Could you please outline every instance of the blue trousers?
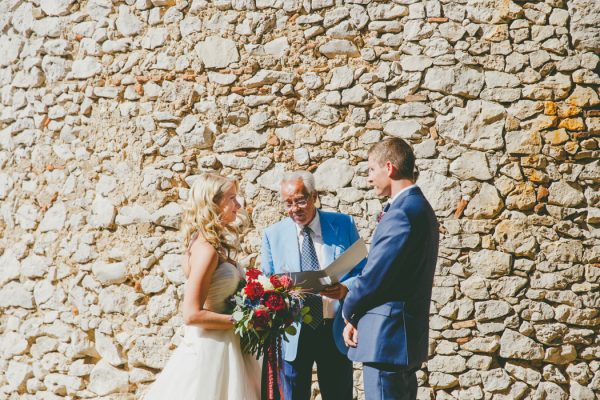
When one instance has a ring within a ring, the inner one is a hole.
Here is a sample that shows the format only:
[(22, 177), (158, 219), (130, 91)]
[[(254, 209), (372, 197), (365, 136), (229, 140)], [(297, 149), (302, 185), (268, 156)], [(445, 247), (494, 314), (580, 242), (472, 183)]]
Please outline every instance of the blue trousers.
[(416, 399), (417, 391), (417, 385), (416, 372), (418, 368), (391, 365), (389, 364), (365, 363), (363, 366), (363, 375), (365, 395), (365, 400), (412, 400)]
[[(352, 362), (339, 352), (333, 338), (332, 320), (324, 320), (323, 324), (315, 330), (304, 324), (301, 329), (296, 360), (290, 362), (284, 361), (282, 372), (283, 393), (285, 400), (309, 400), (311, 396), (311, 388), (313, 363), (317, 364), (317, 376), (322, 400), (352, 400), (353, 388), (353, 373)], [(263, 389), (263, 399), (266, 397)], [(263, 374), (265, 369), (263, 365)]]

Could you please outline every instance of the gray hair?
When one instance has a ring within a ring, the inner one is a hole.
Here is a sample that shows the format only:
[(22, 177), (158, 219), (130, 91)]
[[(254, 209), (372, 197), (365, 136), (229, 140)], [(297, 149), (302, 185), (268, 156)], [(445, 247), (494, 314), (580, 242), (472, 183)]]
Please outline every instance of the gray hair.
[(302, 170), (297, 170), (299, 171), (285, 172), (281, 181), (281, 185), (288, 182), (302, 181), (306, 190), (308, 195), (312, 195), (317, 193), (316, 188), (314, 176), (311, 172)]

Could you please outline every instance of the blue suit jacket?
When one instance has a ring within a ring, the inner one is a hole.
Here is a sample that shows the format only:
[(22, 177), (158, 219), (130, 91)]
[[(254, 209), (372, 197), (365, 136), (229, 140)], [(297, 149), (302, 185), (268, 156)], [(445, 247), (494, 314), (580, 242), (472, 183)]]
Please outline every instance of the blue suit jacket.
[(343, 309), (344, 316), (358, 329), (358, 347), (349, 349), (348, 356), (353, 361), (391, 364), (402, 366), (417, 366), (428, 358), (428, 350), (429, 311), (434, 272), (436, 267), (439, 238), (437, 219), (430, 205), (419, 188), (414, 186), (399, 195), (382, 218), (375, 231), (366, 266), (355, 282), (344, 302)]
[[(261, 268), (266, 275), (278, 273), (301, 271), (300, 260), (300, 253), (296, 225), (292, 219), (288, 217), (266, 229), (263, 236), (263, 242), (261, 254)], [(318, 210), (321, 226), (324, 245), (323, 249), (324, 261), (327, 266), (356, 241), (359, 237), (353, 218), (349, 215)], [(288, 342), (283, 341), (283, 356), (286, 361), (293, 361), (296, 357), (299, 338), (301, 333), (300, 324), (296, 324), (297, 335), (287, 335)], [(336, 315), (334, 321), (334, 336), (338, 349), (345, 355), (347, 350), (343, 342), (342, 332), (344, 324), (341, 315), (341, 308), (337, 302), (336, 307)], [(358, 275), (364, 266), (364, 260), (340, 280), (351, 290), (354, 278)]]

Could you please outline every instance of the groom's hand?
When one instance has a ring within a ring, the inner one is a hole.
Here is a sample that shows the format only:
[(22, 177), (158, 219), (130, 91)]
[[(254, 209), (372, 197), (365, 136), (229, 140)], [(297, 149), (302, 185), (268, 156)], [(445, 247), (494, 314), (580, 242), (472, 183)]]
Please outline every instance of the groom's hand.
[(340, 283), (335, 283), (335, 284), (328, 286), (322, 291), (320, 293), (321, 296), (323, 296), (338, 300), (344, 299), (346, 295), (348, 292), (348, 288), (344, 285)]
[(356, 328), (351, 324), (347, 323), (344, 329), (343, 334), (344, 341), (346, 345), (347, 346), (352, 347), (356, 347), (358, 342), (358, 332)]

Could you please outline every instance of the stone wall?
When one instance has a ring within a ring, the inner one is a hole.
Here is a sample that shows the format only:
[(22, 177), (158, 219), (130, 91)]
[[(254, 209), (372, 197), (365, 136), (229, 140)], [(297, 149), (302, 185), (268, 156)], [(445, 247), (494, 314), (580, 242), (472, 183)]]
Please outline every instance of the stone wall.
[[(408, 139), (418, 156), (419, 183), (436, 210), (442, 226), (442, 241), (431, 310), (431, 359), (419, 374), (420, 399), (592, 399), (600, 396), (600, 292), (600, 103), (599, 96), (600, 4), (595, 0), (393, 0), (192, 0), (2, 0), (0, 12), (0, 399), (108, 398), (127, 399), (139, 396), (179, 341), (182, 272), (179, 265), (180, 244), (177, 229), (180, 206), (195, 175), (207, 169), (238, 176), (255, 227), (245, 236), (241, 258), (244, 265), (255, 263), (263, 228), (283, 216), (276, 194), (278, 178), (285, 169), (306, 168), (316, 173), (322, 206), (354, 215), (363, 238), (370, 238), (382, 205), (366, 184), (366, 150), (387, 135)], [(357, 396), (362, 396), (357, 372)]]

